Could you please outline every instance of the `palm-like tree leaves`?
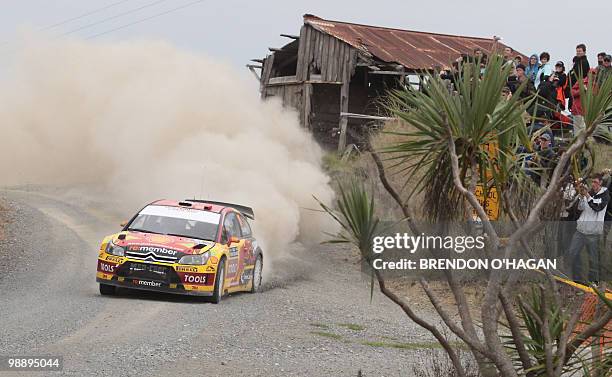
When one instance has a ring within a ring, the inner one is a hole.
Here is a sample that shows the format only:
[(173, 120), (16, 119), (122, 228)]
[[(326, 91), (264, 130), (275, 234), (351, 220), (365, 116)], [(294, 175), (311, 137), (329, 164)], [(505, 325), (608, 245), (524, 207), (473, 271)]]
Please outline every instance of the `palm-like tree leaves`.
[(339, 190), (340, 194), (338, 200), (336, 201), (337, 211), (319, 201), (320, 206), (341, 226), (341, 232), (328, 242), (337, 243), (350, 243), (356, 246), (364, 259), (369, 260), (372, 250), (372, 240), (380, 232), (380, 220), (375, 214), (374, 198), (369, 196), (362, 183), (352, 182), (347, 189), (343, 183), (339, 184)]
[[(484, 75), (480, 76), (480, 66), (476, 64), (464, 64), (460, 77), (456, 80), (457, 94), (450, 93), (445, 84), (439, 77), (425, 73), (427, 84), (425, 91), (397, 90), (390, 92), (386, 107), (392, 114), (406, 123), (409, 129), (392, 133), (399, 136), (399, 141), (384, 148), (382, 152), (391, 153), (398, 161), (418, 161), (408, 167), (400, 163), (397, 168), (407, 172), (408, 179), (418, 176), (423, 177), (413, 190), (418, 193), (427, 187), (425, 205), (431, 210), (427, 213), (436, 220), (462, 216), (462, 211), (456, 211), (460, 196), (452, 183), (448, 145), (449, 136), (453, 138), (459, 158), (461, 177), (467, 187), (471, 177), (468, 173), (475, 163), (479, 177), (484, 178), (487, 171), (495, 174), (495, 186), (499, 186), (498, 192), (505, 183), (515, 178), (523, 170), (515, 168), (521, 162), (516, 157), (516, 145), (530, 145), (522, 116), (528, 104), (519, 100), (519, 95), (508, 100), (502, 99), (501, 95), (511, 68), (501, 57), (493, 56), (487, 65)], [(493, 155), (486, 152), (485, 147), (489, 142), (496, 145), (499, 152)]]

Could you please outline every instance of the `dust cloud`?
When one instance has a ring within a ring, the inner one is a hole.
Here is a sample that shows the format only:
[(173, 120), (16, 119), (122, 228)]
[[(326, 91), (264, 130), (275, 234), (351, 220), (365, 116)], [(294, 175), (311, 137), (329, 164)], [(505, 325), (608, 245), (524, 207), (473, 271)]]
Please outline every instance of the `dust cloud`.
[(73, 39), (52, 40), (31, 36), (16, 56), (10, 74), (0, 75), (0, 186), (27, 184), (74, 186), (86, 184), (107, 192), (133, 212), (149, 201), (160, 198), (189, 198), (198, 197), (251, 205), (256, 213), (255, 230), (268, 255), (280, 257), (294, 240), (319, 241), (322, 229), (331, 225), (324, 216), (308, 209), (318, 207), (312, 196), (329, 203), (334, 196), (327, 175), (320, 169), (321, 149), (299, 125), (295, 113), (285, 109), (276, 101), (261, 102), (256, 88), (227, 64), (184, 51), (161, 41), (134, 41), (115, 43), (89, 42)]

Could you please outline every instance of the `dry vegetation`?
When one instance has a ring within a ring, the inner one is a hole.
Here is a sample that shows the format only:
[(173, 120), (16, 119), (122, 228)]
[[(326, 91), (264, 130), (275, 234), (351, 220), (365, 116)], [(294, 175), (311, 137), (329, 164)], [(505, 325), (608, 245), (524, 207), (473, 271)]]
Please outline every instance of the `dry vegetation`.
[(7, 225), (8, 221), (8, 211), (6, 207), (2, 201), (0, 201), (0, 241), (5, 239), (6, 235), (5, 234), (5, 229)]
[(607, 168), (612, 168), (612, 144), (604, 144), (596, 143), (594, 148), (596, 156), (595, 165), (594, 171), (599, 172)]

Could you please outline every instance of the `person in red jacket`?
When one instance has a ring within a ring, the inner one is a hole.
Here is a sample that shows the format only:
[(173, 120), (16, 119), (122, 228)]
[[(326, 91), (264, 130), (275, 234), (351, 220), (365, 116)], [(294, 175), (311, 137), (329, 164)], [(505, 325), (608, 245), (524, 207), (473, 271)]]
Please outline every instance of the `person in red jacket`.
[(583, 111), (580, 96), (580, 86), (578, 85), (583, 85), (585, 89), (588, 84), (588, 75), (581, 80), (576, 82), (571, 88), (571, 95), (573, 99), (571, 108), (571, 112), (573, 116), (574, 122), (574, 134), (576, 135), (583, 130), (584, 130), (585, 126), (583, 115)]

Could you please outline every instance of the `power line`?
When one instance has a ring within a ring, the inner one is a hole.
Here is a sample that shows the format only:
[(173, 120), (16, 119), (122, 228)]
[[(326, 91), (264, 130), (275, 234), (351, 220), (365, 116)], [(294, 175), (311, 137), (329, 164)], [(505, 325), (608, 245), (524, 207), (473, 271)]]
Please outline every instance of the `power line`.
[[(173, 8), (133, 22), (119, 26), (115, 28), (91, 35), (83, 39), (88, 40), (103, 35), (137, 24), (171, 13), (178, 10), (183, 9), (204, 1), (205, 0), (197, 0), (178, 7)], [(118, 15), (100, 21), (92, 24), (86, 25), (80, 28), (68, 32), (63, 34), (57, 36), (61, 36), (71, 34), (75, 32), (107, 21), (127, 14), (133, 13), (137, 11), (157, 4), (168, 0), (159, 0), (154, 2)], [(21, 49), (20, 47), (16, 47), (10, 50), (1, 51), (0, 56), (13, 53)], [(128, 1), (130, 0), (123, 0)]]
[[(40, 32), (56, 28), (57, 27), (71, 22), (103, 11), (113, 7), (127, 2), (132, 0), (121, 0), (103, 7), (95, 9), (74, 17), (66, 19), (51, 25), (37, 29), (37, 32)], [(5, 40), (0, 42), (0, 46), (6, 45), (11, 41)]]
[(168, 0), (158, 0), (151, 3), (146, 4), (142, 6), (129, 10), (93, 23), (87, 24), (77, 28), (61, 34), (62, 36), (69, 35), (82, 30), (96, 26), (100, 24), (105, 23), (114, 19), (137, 12), (141, 10), (161, 3)]
[(85, 39), (91, 39), (103, 35), (125, 28), (130, 26), (150, 20), (157, 17), (162, 16), (175, 11), (186, 8), (195, 4), (203, 2), (205, 0), (197, 0), (178, 7), (174, 8), (168, 10), (136, 21), (126, 24), (120, 26), (115, 28), (86, 37)]
[(43, 31), (55, 28), (57, 27), (71, 22), (103, 11), (113, 7), (127, 2), (132, 0), (122, 0), (94, 10), (84, 13), (78, 16), (73, 17), (59, 22), (48, 26), (38, 30)]

